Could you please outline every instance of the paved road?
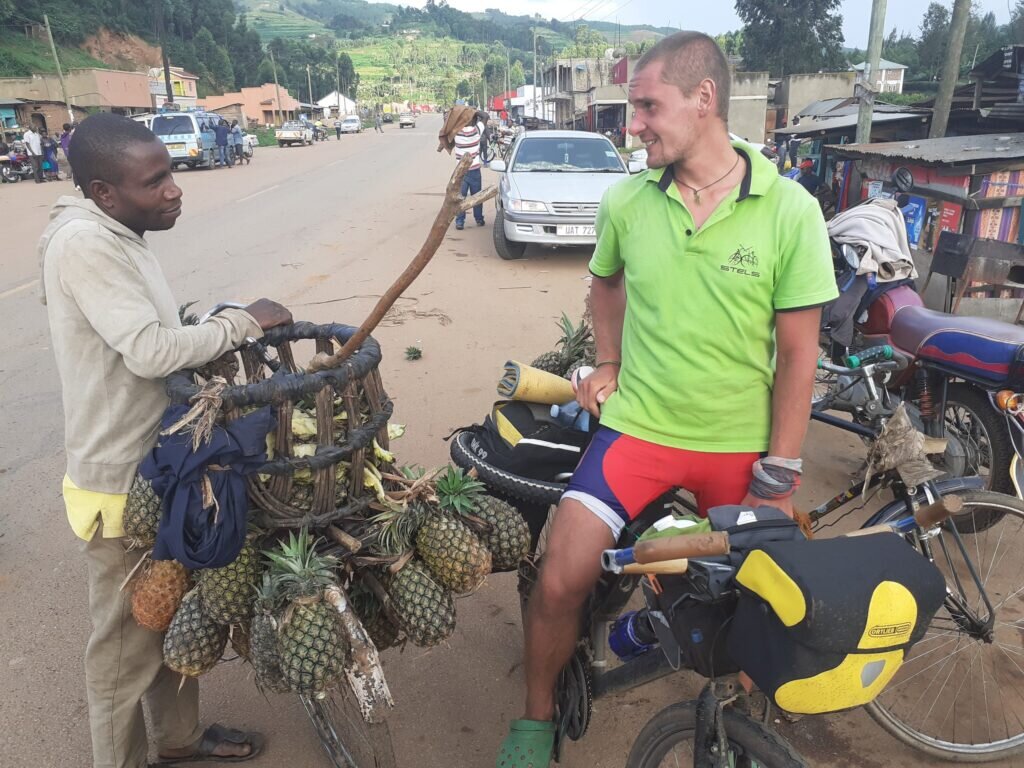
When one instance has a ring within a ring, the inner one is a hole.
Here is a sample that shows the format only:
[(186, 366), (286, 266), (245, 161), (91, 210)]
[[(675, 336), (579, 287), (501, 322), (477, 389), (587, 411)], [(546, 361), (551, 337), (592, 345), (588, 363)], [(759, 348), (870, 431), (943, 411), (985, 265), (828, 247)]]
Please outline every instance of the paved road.
[[(265, 295), (290, 305), (299, 319), (357, 323), (416, 251), (437, 208), (454, 161), (434, 151), (437, 118), (423, 118), (415, 131), (387, 127), (384, 136), (366, 133), (309, 147), (258, 149), (252, 166), (230, 170), (181, 172), (176, 177), (184, 192), (184, 213), (174, 230), (150, 237), (179, 300), (198, 300), (203, 307), (222, 299), (247, 301)], [(58, 484), (63, 471), (60, 393), (37, 289), (36, 241), (55, 197), (72, 192), (70, 184), (24, 184), (0, 186), (5, 228), (0, 260), (0, 691), (0, 766), (81, 768), (90, 764), (81, 657), (88, 631), (84, 563), (62, 513)], [(481, 420), (495, 398), (494, 385), (506, 358), (529, 358), (554, 343), (559, 312), (577, 313), (586, 290), (586, 253), (530, 250), (522, 262), (502, 262), (493, 252), (490, 229), (470, 224), (464, 232), (451, 231), (433, 262), (376, 334), (386, 351), (381, 373), (409, 434), (394, 446), (402, 461), (432, 465), (446, 460), (444, 437), (455, 427)], [(384, 660), (398, 705), (392, 720), (399, 766), (423, 768), (492, 766), (494, 749), (521, 705), (522, 643), (514, 581), (506, 575), (491, 578), (477, 593), (458, 602), (459, 626), (448, 647), (388, 652)], [(315, 768), (323, 762), (301, 709), (291, 697), (261, 698), (239, 663), (224, 663), (204, 681), (203, 717), (262, 729), (270, 738), (269, 751), (253, 765)], [(927, 762), (882, 732), (862, 711), (780, 726), (815, 766), (923, 766)], [(696, 692), (696, 678), (683, 675), (597, 704), (591, 731), (581, 744), (571, 745), (562, 765), (619, 768), (639, 727), (659, 708)], [(817, 503), (831, 495), (856, 467), (862, 450), (846, 437), (813, 430), (804, 500)], [(401, 352), (412, 343), (423, 348), (423, 360), (406, 363)]]

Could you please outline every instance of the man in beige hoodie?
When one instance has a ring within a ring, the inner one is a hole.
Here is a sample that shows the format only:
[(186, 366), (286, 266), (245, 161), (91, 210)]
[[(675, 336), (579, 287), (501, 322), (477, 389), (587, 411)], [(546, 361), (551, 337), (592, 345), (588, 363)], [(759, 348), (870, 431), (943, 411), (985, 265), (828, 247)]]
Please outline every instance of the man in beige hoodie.
[(141, 702), (145, 697), (152, 716), (152, 736), (161, 762), (254, 757), (263, 748), (262, 736), (214, 725), (204, 731), (198, 725), (198, 685), (193, 678), (183, 682), (162, 664), (162, 635), (139, 627), (131, 616), (129, 599), (118, 588), (142, 556), (140, 551), (127, 551), (122, 522), (125, 500), (140, 461), (155, 443), (160, 418), (168, 403), (163, 378), (177, 370), (204, 364), (271, 327), (292, 321), (288, 310), (264, 298), (242, 310), (226, 310), (202, 325), (181, 327), (175, 301), (158, 261), (144, 238), (145, 232), (171, 229), (181, 212), (182, 191), (173, 181), (169, 152), (143, 124), (105, 112), (85, 119), (70, 143), (70, 164), (85, 199), (62, 197), (54, 207), (39, 246), (50, 331), (63, 391), (67, 469), (63, 485), (68, 518), (88, 559), (92, 632), (86, 652), (86, 675), (94, 768), (146, 768), (148, 743)]

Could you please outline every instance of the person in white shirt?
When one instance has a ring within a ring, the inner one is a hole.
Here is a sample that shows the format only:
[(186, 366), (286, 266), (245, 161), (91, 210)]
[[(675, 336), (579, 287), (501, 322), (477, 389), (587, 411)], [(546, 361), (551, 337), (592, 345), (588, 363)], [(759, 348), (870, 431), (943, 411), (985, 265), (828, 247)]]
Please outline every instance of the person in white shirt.
[(43, 183), (42, 163), (43, 159), (41, 141), (41, 135), (30, 126), (23, 134), (23, 139), (33, 171), (36, 183)]
[[(461, 130), (455, 137), (454, 158), (458, 163), (464, 155), (469, 154), (473, 157), (472, 164), (463, 179), (461, 193), (463, 197), (481, 192), (482, 184), (481, 170), (482, 164), (480, 154), (481, 142), (485, 128), (484, 115), (478, 112), (473, 122)], [(483, 203), (473, 207), (474, 218), (478, 226), (485, 226), (485, 221), (483, 211)], [(457, 214), (455, 222), (457, 231), (464, 229), (466, 211), (461, 211)]]

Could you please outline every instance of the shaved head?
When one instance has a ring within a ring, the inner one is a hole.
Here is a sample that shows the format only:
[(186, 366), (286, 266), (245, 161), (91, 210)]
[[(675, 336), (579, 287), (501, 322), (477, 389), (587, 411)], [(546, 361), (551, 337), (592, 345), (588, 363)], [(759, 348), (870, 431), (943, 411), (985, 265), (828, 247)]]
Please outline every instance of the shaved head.
[(98, 113), (86, 118), (76, 130), (70, 142), (68, 153), (74, 179), (87, 198), (91, 198), (91, 185), (94, 180), (101, 180), (117, 186), (129, 170), (128, 164), (131, 149), (139, 144), (159, 143), (159, 139), (142, 123), (113, 113)]
[(725, 56), (715, 40), (706, 34), (694, 31), (681, 31), (660, 40), (640, 58), (636, 67), (638, 71), (655, 62), (662, 62), (662, 80), (679, 88), (684, 95), (690, 96), (704, 79), (715, 83), (716, 103), (715, 112), (723, 121), (727, 121), (730, 95), (731, 76)]

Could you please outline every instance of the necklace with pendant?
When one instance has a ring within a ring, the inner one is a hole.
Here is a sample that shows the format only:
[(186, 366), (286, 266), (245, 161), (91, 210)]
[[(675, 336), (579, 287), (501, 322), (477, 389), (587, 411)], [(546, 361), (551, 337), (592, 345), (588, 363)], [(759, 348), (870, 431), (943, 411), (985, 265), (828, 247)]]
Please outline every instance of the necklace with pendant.
[(701, 203), (700, 192), (705, 190), (717, 184), (726, 178), (737, 166), (740, 158), (738, 152), (736, 158), (736, 159), (728, 171), (716, 180), (700, 188), (696, 188), (681, 180), (678, 182), (693, 192), (694, 202), (698, 205)]

